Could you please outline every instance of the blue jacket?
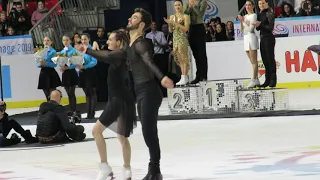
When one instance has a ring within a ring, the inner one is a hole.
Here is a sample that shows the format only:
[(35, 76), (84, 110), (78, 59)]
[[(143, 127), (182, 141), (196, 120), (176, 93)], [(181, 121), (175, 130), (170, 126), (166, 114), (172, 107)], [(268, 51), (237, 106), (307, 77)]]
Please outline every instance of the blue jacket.
[[(87, 54), (84, 54), (80, 53), (84, 58), (84, 65), (83, 63), (84, 69), (92, 68), (92, 67), (96, 66), (97, 62), (97, 59)], [(92, 46), (90, 45), (87, 47), (90, 49), (92, 49)]]
[(55, 57), (57, 53), (56, 54), (56, 50), (51, 47), (49, 47), (49, 51), (48, 51), (47, 55), (44, 60), (46, 63), (46, 65), (44, 66), (40, 66), (40, 64), (39, 63), (35, 64), (38, 65), (36, 66), (40, 68), (44, 67), (55, 68), (57, 65), (50, 59), (54, 57)]
[[(64, 50), (64, 49), (61, 51), (60, 52), (61, 56), (62, 54), (66, 54), (67, 52), (67, 56), (70, 57), (75, 54), (77, 53), (76, 49), (70, 45), (69, 46), (67, 51)], [(76, 65), (72, 64), (70, 64), (69, 69), (75, 69), (76, 67)]]

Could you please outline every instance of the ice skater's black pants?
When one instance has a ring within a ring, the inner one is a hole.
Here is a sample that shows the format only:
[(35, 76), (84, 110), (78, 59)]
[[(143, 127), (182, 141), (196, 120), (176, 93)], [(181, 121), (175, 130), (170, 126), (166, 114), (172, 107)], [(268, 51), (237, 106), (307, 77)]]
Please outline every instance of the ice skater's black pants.
[(265, 67), (265, 73), (266, 81), (270, 81), (272, 78), (276, 78), (276, 65), (274, 49), (275, 49), (275, 37), (271, 34), (269, 35), (267, 35), (261, 36), (260, 46), (260, 50), (263, 63)]
[[(25, 131), (20, 124), (16, 121), (12, 119), (10, 120), (6, 120), (4, 119), (0, 121), (2, 121), (3, 129), (3, 136), (6, 137), (8, 136), (9, 132), (13, 129), (18, 133), (22, 135), (26, 134), (25, 133)], [(14, 145), (18, 143), (14, 140), (10, 139), (5, 139), (3, 138), (0, 143), (0, 147), (4, 147)]]
[(189, 34), (189, 38), (188, 38), (191, 50), (195, 59), (196, 67), (197, 68), (196, 75), (196, 79), (201, 80), (207, 79), (208, 66), (206, 50), (206, 33), (204, 24), (199, 24), (195, 25), (191, 25), (190, 27)]
[(138, 115), (141, 123), (143, 135), (146, 144), (149, 149), (150, 159), (150, 163), (160, 163), (160, 147), (159, 142), (157, 125), (158, 113), (162, 100), (162, 93), (158, 85), (154, 79), (150, 81), (135, 85), (135, 91), (137, 99), (137, 105)]

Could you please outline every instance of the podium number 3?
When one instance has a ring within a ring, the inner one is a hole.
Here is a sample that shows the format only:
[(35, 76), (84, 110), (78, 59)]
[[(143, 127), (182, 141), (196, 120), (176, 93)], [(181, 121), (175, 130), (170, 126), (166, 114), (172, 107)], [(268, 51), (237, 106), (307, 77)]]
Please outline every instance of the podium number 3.
[(246, 94), (245, 97), (246, 101), (247, 99), (247, 104), (245, 104), (245, 107), (249, 109), (254, 107), (255, 104), (253, 99), (253, 95), (251, 94)]
[(183, 107), (181, 103), (182, 97), (183, 96), (179, 93), (174, 93), (173, 98), (176, 99), (177, 99), (177, 100), (174, 105), (173, 108), (179, 108), (179, 109)]

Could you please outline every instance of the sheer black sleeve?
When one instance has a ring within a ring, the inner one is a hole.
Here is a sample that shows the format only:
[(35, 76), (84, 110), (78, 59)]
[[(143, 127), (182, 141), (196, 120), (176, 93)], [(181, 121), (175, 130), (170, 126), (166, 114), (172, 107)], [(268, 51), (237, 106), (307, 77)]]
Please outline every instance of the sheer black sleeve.
[(266, 12), (266, 21), (268, 22), (261, 22), (260, 26), (256, 29), (260, 28), (258, 29), (268, 32), (273, 32), (275, 21), (275, 15), (272, 11), (268, 10), (270, 11)]
[(87, 49), (86, 54), (87, 54), (95, 58), (99, 61), (107, 63), (114, 66), (119, 66), (124, 59), (125, 61), (126, 55), (125, 57), (125, 52), (122, 50), (117, 50), (113, 51), (105, 50), (96, 51), (91, 49)]
[(135, 52), (139, 54), (140, 55), (142, 60), (154, 73), (156, 77), (160, 80), (162, 80), (164, 76), (163, 74), (155, 64), (153, 61), (153, 57), (152, 50), (149, 43), (146, 39), (143, 39), (141, 40), (135, 44), (134, 43), (134, 48)]
[(70, 123), (68, 115), (64, 107), (60, 105), (55, 108), (54, 107), (54, 111), (56, 115), (60, 120), (60, 122), (62, 126), (65, 129), (63, 130), (69, 131), (73, 131), (76, 127), (76, 125)]

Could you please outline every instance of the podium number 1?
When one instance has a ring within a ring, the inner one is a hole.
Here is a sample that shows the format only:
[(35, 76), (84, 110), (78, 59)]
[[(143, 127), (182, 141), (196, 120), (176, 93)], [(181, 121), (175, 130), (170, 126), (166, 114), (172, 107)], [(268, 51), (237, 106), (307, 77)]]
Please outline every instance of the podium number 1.
[(183, 107), (181, 103), (182, 97), (183, 96), (179, 93), (174, 93), (173, 98), (176, 99), (177, 99), (177, 100), (174, 105), (173, 108), (175, 108), (179, 109)]
[(206, 94), (208, 97), (208, 105), (211, 106), (212, 106), (212, 105), (213, 101), (212, 103), (213, 99), (212, 94), (212, 90), (213, 89), (209, 88), (206, 90)]

